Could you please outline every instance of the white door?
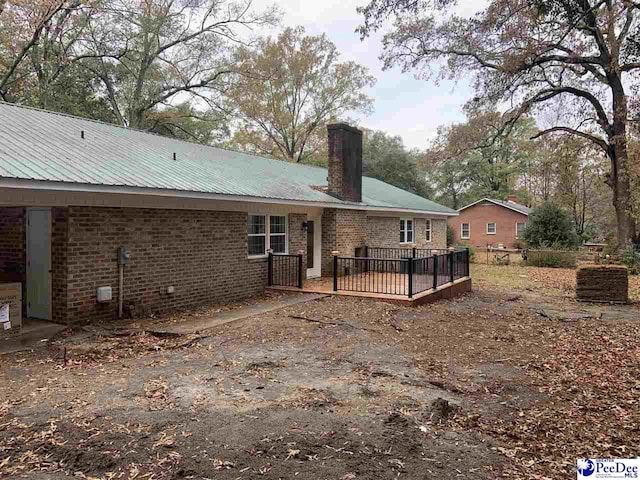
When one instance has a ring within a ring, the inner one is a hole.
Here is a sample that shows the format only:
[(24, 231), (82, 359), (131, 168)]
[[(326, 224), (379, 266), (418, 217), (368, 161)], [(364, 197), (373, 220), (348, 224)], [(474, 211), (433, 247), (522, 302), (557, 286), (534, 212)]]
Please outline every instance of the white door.
[(27, 317), (48, 320), (50, 319), (50, 310), (51, 284), (50, 280), (51, 262), (51, 214), (50, 209), (27, 209), (26, 245), (27, 263), (26, 293), (27, 301)]
[(316, 278), (321, 276), (321, 243), (322, 239), (321, 234), (321, 217), (308, 217), (307, 222), (307, 278)]

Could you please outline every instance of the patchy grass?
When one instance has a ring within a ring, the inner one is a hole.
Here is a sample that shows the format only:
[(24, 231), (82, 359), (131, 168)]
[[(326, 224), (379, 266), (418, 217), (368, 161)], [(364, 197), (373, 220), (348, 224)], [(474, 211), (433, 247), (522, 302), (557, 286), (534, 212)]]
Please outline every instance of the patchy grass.
[[(471, 269), (474, 283), (484, 289), (509, 289), (535, 292), (556, 297), (574, 298), (576, 285), (576, 269), (564, 269), (531, 267), (514, 265), (510, 266), (504, 266), (477, 264), (472, 264)], [(630, 299), (634, 302), (640, 302), (640, 276), (629, 276)]]

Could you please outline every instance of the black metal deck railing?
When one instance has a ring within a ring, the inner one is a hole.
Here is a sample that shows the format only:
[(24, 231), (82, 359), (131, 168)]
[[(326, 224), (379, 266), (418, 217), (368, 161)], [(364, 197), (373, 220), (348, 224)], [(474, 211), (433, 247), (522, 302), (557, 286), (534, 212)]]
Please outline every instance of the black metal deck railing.
[(413, 248), (408, 247), (404, 248), (377, 247), (364, 246), (363, 251), (363, 257), (366, 257), (380, 259), (394, 259), (417, 258), (426, 258), (437, 254), (438, 255), (446, 254), (450, 251), (447, 249)]
[(296, 287), (302, 289), (304, 277), (303, 272), (303, 255), (275, 254), (269, 252), (268, 259), (268, 286), (279, 286)]
[(333, 291), (347, 291), (408, 296), (409, 292), (409, 286), (406, 279), (409, 266), (409, 259), (385, 259), (354, 257), (342, 257), (334, 256), (333, 273)]
[[(344, 257), (334, 256), (333, 265), (333, 290), (404, 296), (411, 298), (415, 295), (429, 290), (433, 290), (462, 278), (469, 276), (469, 251), (465, 249), (456, 251), (449, 251), (445, 254), (416, 257), (386, 258), (362, 257)], [(398, 255), (392, 250), (406, 250), (404, 249), (375, 249), (368, 252), (377, 255), (381, 254)]]

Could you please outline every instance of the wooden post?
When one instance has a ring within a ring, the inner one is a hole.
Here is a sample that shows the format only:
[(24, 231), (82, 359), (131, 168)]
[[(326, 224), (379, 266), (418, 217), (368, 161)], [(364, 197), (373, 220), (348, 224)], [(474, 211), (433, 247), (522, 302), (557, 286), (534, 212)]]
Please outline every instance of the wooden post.
[(338, 282), (337, 278), (338, 270), (338, 256), (334, 254), (333, 260), (334, 258), (333, 265), (333, 291), (336, 292), (338, 291)]
[(413, 294), (413, 265), (414, 259), (412, 258), (408, 260), (408, 270), (407, 268), (408, 276), (408, 298), (412, 298)]
[(268, 252), (268, 286), (273, 286), (273, 256), (272, 252)]

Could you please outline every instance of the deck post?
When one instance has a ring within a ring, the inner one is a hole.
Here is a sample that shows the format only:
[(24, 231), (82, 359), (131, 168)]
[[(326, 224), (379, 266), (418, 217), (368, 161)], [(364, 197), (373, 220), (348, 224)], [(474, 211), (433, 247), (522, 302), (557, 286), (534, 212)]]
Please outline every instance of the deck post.
[(416, 258), (416, 249), (414, 246), (412, 249), (412, 258)]
[(470, 275), (470, 250), (467, 246), (466, 251), (466, 267), (465, 272), (467, 277), (471, 276)]
[(413, 294), (413, 262), (414, 262), (413, 258), (407, 260), (408, 262), (408, 266), (407, 270), (408, 274), (408, 298), (412, 298)]
[(268, 252), (268, 286), (272, 286), (273, 284), (273, 256), (272, 252)]
[(449, 255), (449, 261), (450, 279), (450, 283), (453, 283), (455, 278), (454, 275), (454, 252), (450, 252)]
[[(369, 272), (369, 260), (366, 260), (364, 262), (364, 272), (367, 273)], [(364, 257), (367, 259), (369, 258), (369, 247), (365, 245), (364, 250)]]
[(434, 263), (433, 274), (433, 290), (437, 289), (438, 283), (438, 255), (434, 255), (433, 258)]
[(298, 288), (301, 289), (303, 288), (303, 255), (299, 253), (298, 258)]
[(334, 254), (333, 261), (333, 291), (336, 292), (338, 291), (338, 276), (337, 278), (338, 270), (338, 256)]

